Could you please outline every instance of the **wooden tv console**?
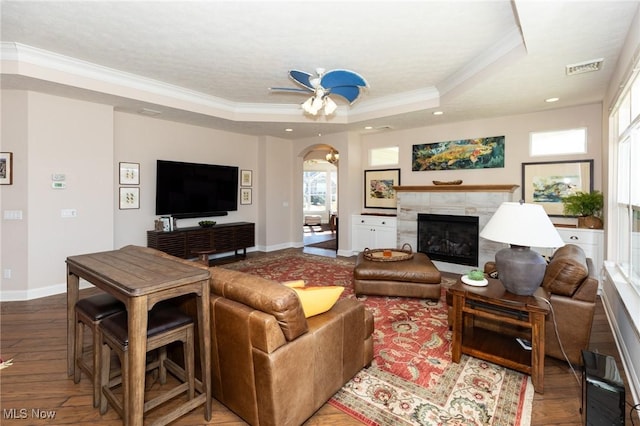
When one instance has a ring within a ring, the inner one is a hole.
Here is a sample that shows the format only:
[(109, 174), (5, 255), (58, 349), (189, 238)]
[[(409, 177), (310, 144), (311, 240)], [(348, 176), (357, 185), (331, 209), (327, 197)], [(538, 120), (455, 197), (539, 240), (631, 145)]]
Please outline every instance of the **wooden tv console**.
[(218, 224), (209, 228), (197, 227), (192, 227), (177, 229), (173, 231), (159, 231), (151, 230), (147, 231), (147, 247), (157, 249), (177, 257), (186, 258), (199, 257), (197, 252), (206, 251), (217, 254), (234, 251), (237, 257), (239, 249), (243, 251), (243, 257), (246, 253), (246, 248), (255, 246), (255, 224), (247, 222), (238, 222), (234, 223)]

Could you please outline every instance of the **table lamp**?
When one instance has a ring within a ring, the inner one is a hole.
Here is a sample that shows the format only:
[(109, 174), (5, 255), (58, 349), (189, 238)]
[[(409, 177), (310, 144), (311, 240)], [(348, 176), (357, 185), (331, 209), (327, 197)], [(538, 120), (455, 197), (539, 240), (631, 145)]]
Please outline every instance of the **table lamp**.
[(497, 242), (510, 244), (510, 248), (505, 248), (497, 252), (495, 256), (496, 266), (500, 280), (509, 292), (520, 295), (532, 295), (541, 284), (545, 273), (547, 263), (541, 255), (529, 247), (552, 248), (560, 247), (565, 244), (541, 205), (519, 202), (503, 202), (481, 232), (480, 237)]

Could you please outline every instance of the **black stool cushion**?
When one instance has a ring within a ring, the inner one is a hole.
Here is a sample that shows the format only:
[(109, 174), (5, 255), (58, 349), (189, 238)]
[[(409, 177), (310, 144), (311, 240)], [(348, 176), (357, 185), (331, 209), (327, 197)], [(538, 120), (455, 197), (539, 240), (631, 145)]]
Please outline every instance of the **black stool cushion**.
[(126, 310), (124, 304), (109, 294), (100, 294), (98, 295), (92, 296), (80, 299), (76, 303), (76, 309), (82, 312), (94, 321), (99, 321), (106, 317)]
[[(150, 311), (148, 315), (147, 338), (153, 337), (159, 334), (169, 331), (173, 329), (193, 322), (192, 318), (188, 315), (183, 313), (175, 306), (168, 304), (158, 304)], [(121, 346), (128, 346), (128, 319), (127, 312), (125, 311), (111, 316), (103, 320), (100, 325), (105, 332), (107, 332), (115, 338)]]

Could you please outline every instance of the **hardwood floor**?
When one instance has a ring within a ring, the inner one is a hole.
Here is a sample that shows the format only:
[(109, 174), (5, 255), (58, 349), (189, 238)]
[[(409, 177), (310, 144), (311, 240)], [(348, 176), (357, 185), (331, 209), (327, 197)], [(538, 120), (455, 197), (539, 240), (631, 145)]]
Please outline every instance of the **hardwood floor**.
[[(78, 385), (66, 373), (66, 296), (62, 294), (30, 301), (0, 303), (0, 357), (5, 360), (13, 358), (13, 365), (0, 371), (0, 405), (2, 412), (1, 425), (44, 425), (91, 424), (97, 426), (122, 424), (119, 417), (111, 408), (103, 417), (92, 405), (92, 388), (89, 380), (84, 376)], [(580, 425), (581, 386), (566, 363), (546, 357), (545, 364), (545, 394), (535, 394), (531, 425)], [(591, 337), (590, 349), (616, 358), (623, 379), (624, 373), (602, 303), (598, 301)], [(220, 425), (245, 425), (243, 421), (214, 399), (212, 420), (208, 423), (204, 421), (202, 407), (173, 423), (177, 425), (215, 424)], [(314, 416), (307, 421), (305, 425), (356, 425), (361, 423), (326, 403)], [(632, 425), (629, 416), (632, 401), (630, 392), (627, 385), (626, 425)], [(96, 292), (92, 290), (81, 290), (81, 296)], [(633, 419), (639, 425), (638, 412), (634, 412)], [(152, 384), (150, 388), (155, 389), (160, 385)]]

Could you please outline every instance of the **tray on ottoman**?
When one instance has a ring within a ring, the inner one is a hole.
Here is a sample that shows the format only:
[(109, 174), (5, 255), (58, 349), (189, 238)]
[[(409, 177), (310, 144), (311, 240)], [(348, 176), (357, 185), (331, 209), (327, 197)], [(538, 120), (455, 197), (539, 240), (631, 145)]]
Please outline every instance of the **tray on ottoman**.
[(370, 261), (385, 262), (389, 262), (409, 260), (414, 257), (411, 246), (406, 242), (401, 249), (372, 249), (364, 248), (363, 255), (365, 259)]

